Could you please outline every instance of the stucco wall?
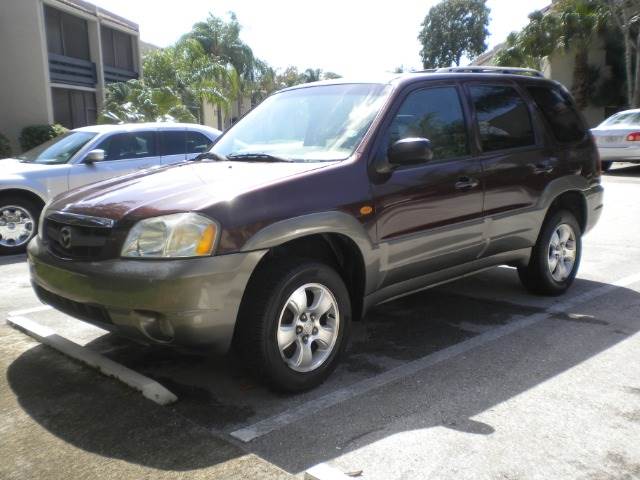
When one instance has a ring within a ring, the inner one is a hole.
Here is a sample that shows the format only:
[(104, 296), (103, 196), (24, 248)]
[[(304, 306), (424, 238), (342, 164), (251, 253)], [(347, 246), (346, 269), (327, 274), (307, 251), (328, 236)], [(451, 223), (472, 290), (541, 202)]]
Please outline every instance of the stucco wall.
[[(551, 78), (561, 83), (571, 90), (573, 83), (573, 72), (575, 64), (575, 51), (570, 51), (559, 50), (548, 58), (545, 63), (543, 71), (546, 77)], [(609, 73), (606, 65), (604, 45), (602, 39), (597, 39), (589, 52), (589, 64), (600, 69), (601, 73), (605, 75)], [(596, 126), (604, 120), (605, 112), (604, 107), (595, 107), (590, 105), (582, 111), (590, 127)]]
[(2, 2), (2, 11), (0, 15), (0, 42), (2, 46), (0, 58), (0, 131), (8, 137), (15, 152), (19, 152), (18, 139), (21, 129), (27, 125), (49, 123), (52, 119), (50, 92), (48, 81), (48, 63), (46, 40), (43, 36), (43, 14), (42, 5), (39, 0), (21, 0)]

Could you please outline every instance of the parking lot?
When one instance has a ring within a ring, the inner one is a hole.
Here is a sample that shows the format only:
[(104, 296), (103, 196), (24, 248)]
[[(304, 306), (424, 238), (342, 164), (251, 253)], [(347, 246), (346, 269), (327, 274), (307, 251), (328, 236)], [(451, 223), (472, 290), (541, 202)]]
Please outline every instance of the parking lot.
[[(349, 355), (328, 382), (311, 392), (294, 396), (272, 394), (239, 367), (237, 358), (196, 357), (144, 347), (86, 327), (49, 308), (25, 313), (28, 318), (161, 383), (179, 397), (176, 403), (163, 407), (144, 399), (139, 393), (40, 344), (6, 324), (0, 325), (0, 361), (5, 372), (0, 381), (0, 478), (103, 478), (107, 466), (110, 478), (206, 478), (286, 478), (323, 462), (364, 479), (439, 478), (551, 479), (640, 479), (640, 204), (640, 167), (618, 166), (604, 177), (605, 211), (597, 228), (586, 237), (579, 278), (566, 296), (555, 298), (534, 297), (524, 291), (512, 268), (498, 268), (376, 307), (365, 320), (354, 325)], [(0, 257), (0, 315), (41, 306), (31, 290), (24, 256)]]

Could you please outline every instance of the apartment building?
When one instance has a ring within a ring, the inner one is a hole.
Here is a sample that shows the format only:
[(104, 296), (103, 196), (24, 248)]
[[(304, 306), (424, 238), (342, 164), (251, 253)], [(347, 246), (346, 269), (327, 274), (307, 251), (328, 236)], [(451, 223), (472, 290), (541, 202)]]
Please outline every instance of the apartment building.
[(95, 123), (97, 113), (104, 99), (105, 84), (139, 78), (141, 71), (139, 29), (137, 24), (82, 0), (0, 0), (0, 72), (0, 132), (8, 137), (15, 152), (19, 151), (18, 138), (23, 127), (36, 124), (59, 123), (70, 129)]

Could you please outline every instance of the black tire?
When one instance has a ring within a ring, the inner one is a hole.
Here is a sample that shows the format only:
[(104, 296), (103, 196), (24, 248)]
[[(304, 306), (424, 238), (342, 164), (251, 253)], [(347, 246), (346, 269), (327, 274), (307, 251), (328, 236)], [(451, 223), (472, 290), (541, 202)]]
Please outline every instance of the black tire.
[[(239, 314), (237, 327), (234, 341), (235, 347), (249, 372), (275, 390), (295, 393), (308, 390), (322, 383), (335, 369), (348, 342), (351, 319), (351, 307), (349, 293), (340, 275), (330, 266), (316, 261), (296, 258), (271, 261), (259, 269), (251, 280), (245, 292)], [(339, 323), (336, 342), (325, 361), (312, 371), (306, 372), (295, 371), (285, 361), (278, 346), (276, 334), (281, 313), (287, 301), (294, 291), (303, 286), (312, 283), (322, 285), (328, 289), (337, 303)]]
[(611, 169), (613, 162), (614, 161), (601, 161), (601, 168), (603, 172), (607, 172)]
[[(579, 267), (582, 250), (581, 229), (574, 215), (566, 210), (559, 210), (548, 215), (543, 225), (529, 262), (527, 266), (518, 268), (519, 277), (523, 285), (530, 291), (537, 294), (555, 296), (563, 294), (573, 283)], [(560, 281), (553, 278), (549, 265), (550, 245), (552, 236), (558, 227), (563, 224), (569, 225), (573, 230), (575, 238), (575, 261), (568, 277)]]
[(38, 223), (42, 207), (35, 202), (29, 199), (14, 195), (0, 196), (0, 214), (9, 207), (18, 207), (28, 212), (32, 220), (31, 225), (31, 234), (25, 242), (15, 246), (5, 245), (0, 245), (0, 255), (15, 254), (24, 252), (30, 240), (36, 235)]

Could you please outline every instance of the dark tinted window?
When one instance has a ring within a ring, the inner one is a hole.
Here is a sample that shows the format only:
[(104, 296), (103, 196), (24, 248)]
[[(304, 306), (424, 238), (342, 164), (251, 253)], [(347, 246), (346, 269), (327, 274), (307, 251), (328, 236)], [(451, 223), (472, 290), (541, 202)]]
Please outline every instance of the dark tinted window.
[(89, 60), (88, 28), (86, 20), (60, 11), (49, 6), (45, 6), (45, 20), (48, 51), (56, 54)]
[(160, 147), (160, 154), (164, 156), (173, 155), (185, 155), (185, 131), (163, 131), (159, 133), (161, 138)]
[(105, 160), (114, 160), (131, 159), (156, 156), (155, 136), (155, 132), (132, 132), (112, 135), (101, 143), (97, 148), (105, 150)]
[(560, 142), (567, 143), (582, 140), (585, 136), (586, 132), (582, 121), (571, 101), (564, 93), (557, 89), (546, 87), (529, 87), (528, 90), (550, 125), (556, 139)]
[(390, 127), (389, 145), (402, 138), (421, 137), (431, 140), (435, 159), (445, 159), (464, 155), (468, 153), (468, 144), (463, 112), (458, 94), (454, 87), (437, 87), (413, 92), (407, 97), (393, 121)]
[(475, 107), (483, 151), (493, 151), (527, 146), (535, 144), (535, 139), (529, 111), (523, 99), (514, 88), (507, 86), (471, 86), (470, 90), (472, 99)]
[(213, 142), (206, 136), (198, 132), (188, 131), (186, 135), (186, 148), (187, 153), (201, 153), (209, 150)]
[(95, 124), (97, 112), (95, 93), (76, 90), (52, 88), (52, 99), (54, 115), (54, 121), (70, 129)]
[(123, 32), (103, 26), (101, 28), (101, 38), (103, 58), (106, 65), (132, 71), (135, 70), (133, 58), (133, 45), (131, 36)]

